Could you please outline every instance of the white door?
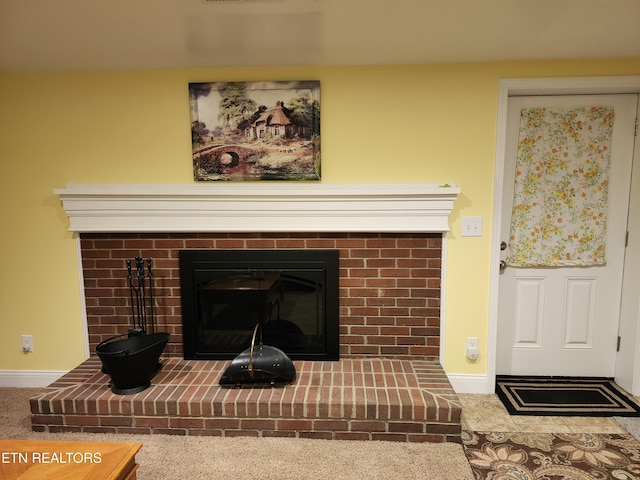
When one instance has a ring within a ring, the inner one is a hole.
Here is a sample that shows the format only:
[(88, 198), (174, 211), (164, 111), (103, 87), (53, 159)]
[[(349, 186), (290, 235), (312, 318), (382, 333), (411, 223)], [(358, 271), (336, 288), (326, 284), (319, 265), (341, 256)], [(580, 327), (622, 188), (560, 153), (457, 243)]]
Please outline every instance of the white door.
[(614, 376), (630, 184), (637, 101), (637, 95), (512, 97), (508, 102), (507, 129), (502, 218), (502, 241), (508, 242), (512, 212), (521, 109), (535, 107), (562, 107), (609, 106), (614, 108), (615, 116), (611, 147), (608, 198), (609, 206), (606, 233), (606, 265), (583, 267), (501, 267), (499, 290), (497, 354), (496, 373), (500, 375), (513, 375)]

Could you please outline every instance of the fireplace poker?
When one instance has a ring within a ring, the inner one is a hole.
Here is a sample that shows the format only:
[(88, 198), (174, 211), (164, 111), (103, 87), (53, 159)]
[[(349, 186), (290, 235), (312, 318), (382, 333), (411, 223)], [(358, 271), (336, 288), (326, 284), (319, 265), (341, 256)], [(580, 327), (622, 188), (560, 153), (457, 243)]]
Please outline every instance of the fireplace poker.
[(146, 332), (146, 319), (145, 290), (144, 260), (140, 257), (135, 257), (136, 265), (136, 278), (138, 287), (136, 291), (138, 296), (138, 301), (137, 305), (138, 311), (138, 329), (139, 327), (144, 335)]
[(153, 280), (151, 265), (151, 259), (147, 257), (147, 275), (148, 285), (149, 299), (150, 329), (150, 333), (155, 333), (155, 321), (154, 306), (153, 287), (153, 283), (152, 278)]
[(134, 273), (132, 267), (132, 262), (129, 258), (126, 261), (130, 291), (130, 297), (132, 313), (133, 325), (129, 333), (130, 336), (143, 335), (147, 334), (147, 320), (149, 316), (150, 333), (154, 333), (155, 329), (154, 301), (153, 296), (151, 264), (151, 258), (146, 259), (146, 265), (147, 269), (145, 274), (145, 261), (140, 257), (135, 257), (136, 268)]

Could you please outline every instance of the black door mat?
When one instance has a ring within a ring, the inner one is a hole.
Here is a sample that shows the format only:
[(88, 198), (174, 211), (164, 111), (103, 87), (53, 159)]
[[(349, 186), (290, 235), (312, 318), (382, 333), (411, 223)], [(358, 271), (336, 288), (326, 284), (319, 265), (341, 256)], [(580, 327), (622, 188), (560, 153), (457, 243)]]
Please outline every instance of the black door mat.
[(496, 393), (508, 411), (512, 415), (567, 416), (640, 416), (640, 407), (633, 398), (608, 378), (545, 377), (496, 376)]

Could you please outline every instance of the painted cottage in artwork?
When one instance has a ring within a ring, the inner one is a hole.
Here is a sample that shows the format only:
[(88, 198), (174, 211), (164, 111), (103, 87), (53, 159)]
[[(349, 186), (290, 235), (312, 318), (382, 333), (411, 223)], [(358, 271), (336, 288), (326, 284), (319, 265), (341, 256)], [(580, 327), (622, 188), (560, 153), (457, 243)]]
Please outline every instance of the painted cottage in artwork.
[(297, 134), (303, 134), (303, 127), (295, 124), (291, 117), (291, 110), (285, 107), (283, 101), (278, 101), (274, 107), (267, 109), (262, 106), (255, 120), (245, 127), (245, 137), (252, 139), (255, 138), (262, 138), (266, 136), (291, 138)]

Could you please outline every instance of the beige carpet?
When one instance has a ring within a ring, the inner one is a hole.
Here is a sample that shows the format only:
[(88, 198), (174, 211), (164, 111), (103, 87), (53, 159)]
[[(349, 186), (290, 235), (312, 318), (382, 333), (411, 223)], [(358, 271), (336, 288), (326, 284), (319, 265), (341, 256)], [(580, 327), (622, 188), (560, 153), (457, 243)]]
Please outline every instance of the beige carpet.
[(160, 435), (73, 434), (48, 434), (32, 432), (30, 428), (30, 415), (28, 399), (39, 390), (26, 388), (0, 388), (0, 438), (64, 440), (141, 442), (143, 447), (136, 457), (139, 464), (138, 480), (183, 479), (234, 479), (247, 478), (280, 480), (329, 479), (335, 480), (346, 479), (435, 479), (470, 480), (474, 478), (462, 447), (457, 444), (416, 444), (412, 443), (310, 440), (306, 439), (193, 437)]

